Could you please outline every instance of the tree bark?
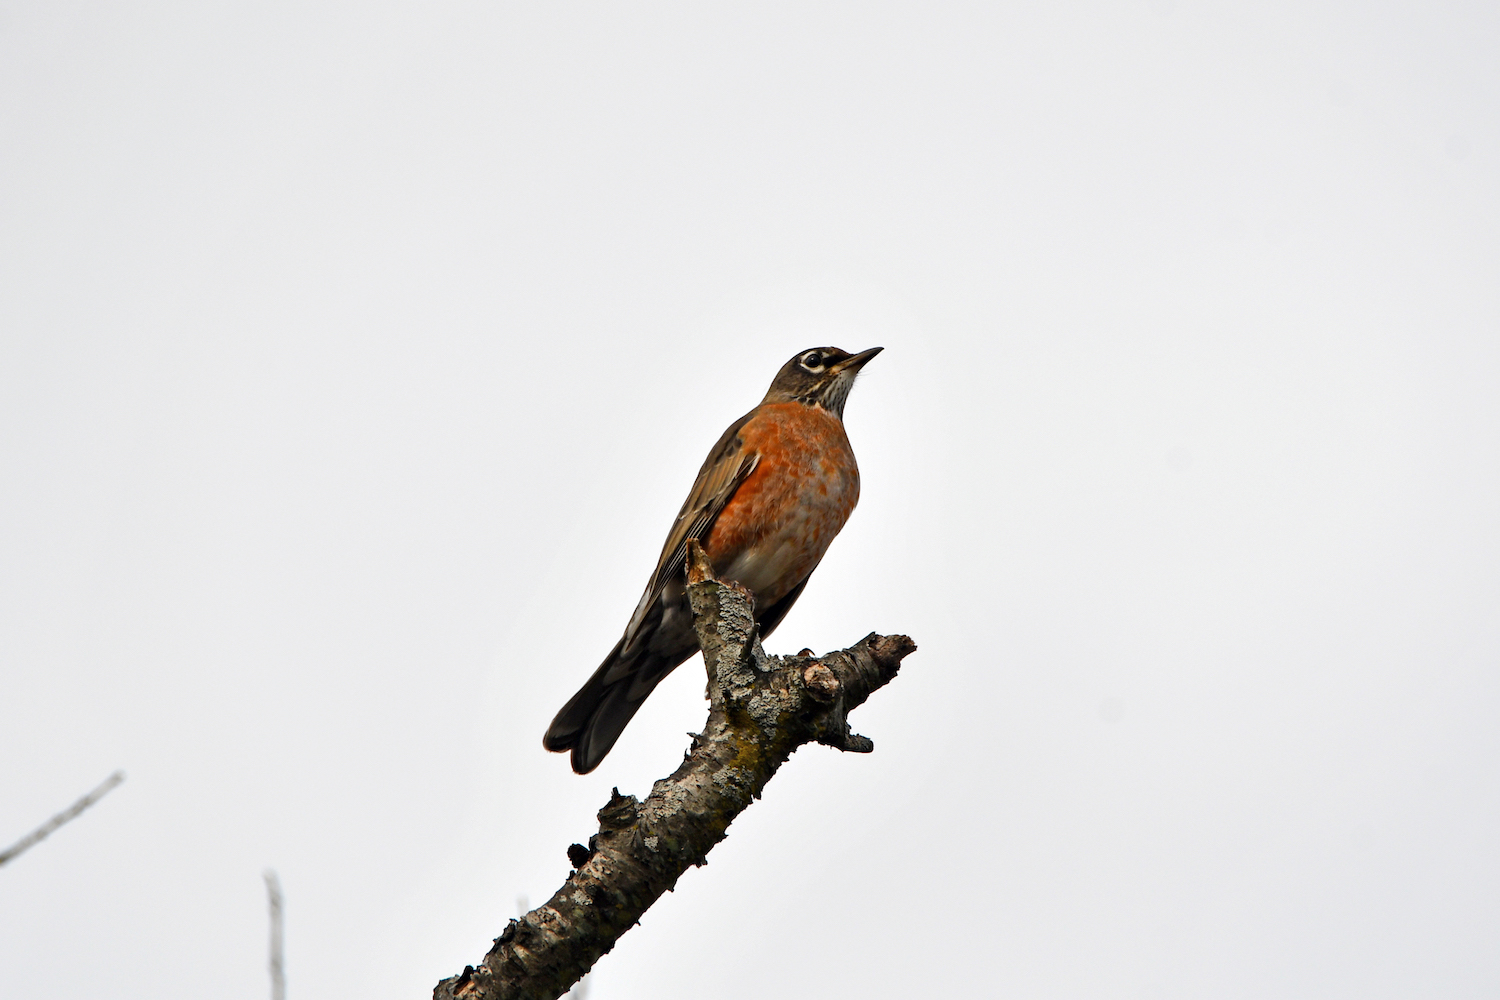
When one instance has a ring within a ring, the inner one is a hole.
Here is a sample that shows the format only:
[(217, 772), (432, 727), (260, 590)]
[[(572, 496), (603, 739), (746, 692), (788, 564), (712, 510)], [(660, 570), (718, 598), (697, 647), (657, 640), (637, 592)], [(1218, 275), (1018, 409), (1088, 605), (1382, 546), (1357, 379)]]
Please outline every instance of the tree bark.
[(548, 903), (510, 922), (481, 963), (437, 984), (433, 1000), (555, 1000), (579, 980), (689, 867), (704, 865), (708, 851), (725, 837), (728, 826), (757, 797), (783, 762), (800, 746), (813, 741), (847, 751), (870, 752), (873, 742), (850, 731), (846, 715), (894, 677), (902, 659), (917, 648), (908, 637), (871, 634), (851, 648), (814, 658), (809, 651), (791, 657), (767, 657), (756, 633), (752, 594), (735, 583), (717, 581), (697, 544), (690, 544), (688, 591), (708, 675), (709, 717), (678, 769), (670, 777), (657, 781), (644, 803), (617, 790), (598, 814), (600, 828), (585, 847), (574, 844), (567, 853), (576, 868)]

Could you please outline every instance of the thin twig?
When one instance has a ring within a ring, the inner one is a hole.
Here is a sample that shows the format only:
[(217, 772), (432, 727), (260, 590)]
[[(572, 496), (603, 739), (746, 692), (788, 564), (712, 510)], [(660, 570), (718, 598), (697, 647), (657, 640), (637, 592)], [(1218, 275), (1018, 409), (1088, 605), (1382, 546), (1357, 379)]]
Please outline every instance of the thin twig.
[(116, 771), (97, 787), (77, 801), (67, 809), (54, 816), (40, 827), (0, 854), (0, 866), (4, 865), (50, 835), (59, 828), (75, 818), (123, 781), (126, 775), (121, 771)]
[(271, 981), (271, 992), (272, 1000), (285, 1000), (285, 984), (283, 946), (283, 898), (278, 878), (275, 870), (266, 870), (264, 874), (268, 897), (270, 920), (269, 968)]

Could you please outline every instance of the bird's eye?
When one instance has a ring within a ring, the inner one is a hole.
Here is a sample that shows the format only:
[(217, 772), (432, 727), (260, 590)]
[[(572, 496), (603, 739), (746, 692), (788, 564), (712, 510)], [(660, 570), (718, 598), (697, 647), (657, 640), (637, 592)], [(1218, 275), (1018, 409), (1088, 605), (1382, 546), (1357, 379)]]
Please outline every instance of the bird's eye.
[(810, 369), (814, 369), (822, 366), (823, 362), (823, 357), (817, 352), (812, 352), (804, 357), (803, 362), (804, 366)]

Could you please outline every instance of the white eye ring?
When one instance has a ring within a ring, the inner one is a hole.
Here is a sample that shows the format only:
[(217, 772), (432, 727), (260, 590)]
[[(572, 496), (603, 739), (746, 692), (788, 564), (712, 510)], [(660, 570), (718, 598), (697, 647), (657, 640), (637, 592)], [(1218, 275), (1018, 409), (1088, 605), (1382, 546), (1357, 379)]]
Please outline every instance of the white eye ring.
[[(810, 352), (801, 359), (802, 367), (811, 372), (821, 372), (824, 368), (823, 357), (818, 351)], [(812, 363), (815, 358), (817, 363)]]

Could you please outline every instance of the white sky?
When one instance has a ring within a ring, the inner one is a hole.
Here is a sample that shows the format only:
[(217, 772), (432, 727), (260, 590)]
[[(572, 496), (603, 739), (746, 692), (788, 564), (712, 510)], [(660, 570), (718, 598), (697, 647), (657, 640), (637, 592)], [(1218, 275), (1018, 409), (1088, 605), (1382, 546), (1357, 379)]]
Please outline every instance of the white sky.
[(847, 423), (865, 478), (861, 506), (770, 648), (841, 648), (872, 630), (910, 633), (921, 646), (895, 683), (854, 716), (876, 753), (799, 752), (719, 848), (599, 964), (590, 999), (798, 997), (1469, 998), (1500, 990), (1500, 6), (1471, 3), (986, 5), (372, 3), (32, 3), (0, 5), (0, 842), (9, 843), (120, 767), (130, 778), (92, 811), (0, 872), (0, 996), (266, 997), (264, 868), (278, 870), (287, 898), (289, 996), (416, 997), (483, 955), (524, 894), (535, 906), (559, 885), (612, 785), (640, 795), (674, 767), (704, 712), (696, 660), (663, 685), (598, 773), (581, 779), (539, 745), (545, 724), (619, 636), (703, 454), (799, 348), (886, 346), (850, 399)]

